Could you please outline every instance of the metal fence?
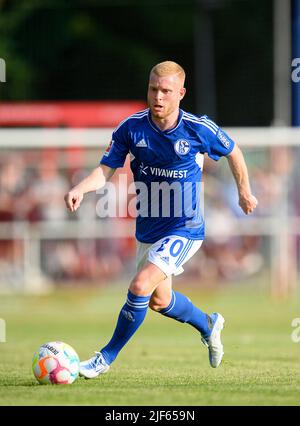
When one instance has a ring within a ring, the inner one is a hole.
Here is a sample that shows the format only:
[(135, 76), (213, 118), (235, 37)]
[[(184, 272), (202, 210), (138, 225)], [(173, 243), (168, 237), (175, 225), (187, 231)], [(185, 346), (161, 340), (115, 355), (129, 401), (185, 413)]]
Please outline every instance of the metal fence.
[[(70, 215), (64, 207), (63, 194), (97, 164), (111, 137), (111, 129), (0, 129), (0, 136), (0, 290), (5, 291), (43, 291), (65, 282), (97, 281), (116, 279), (134, 273), (134, 218), (98, 218), (96, 212), (97, 194), (89, 194), (76, 216)], [(253, 192), (259, 198), (259, 206), (254, 215), (247, 217), (239, 210), (235, 185), (225, 159), (217, 163), (207, 159), (204, 168), (205, 209), (207, 238), (199, 257), (189, 268), (201, 279), (234, 282), (248, 275), (260, 273), (263, 269), (269, 271), (272, 291), (277, 294), (285, 295), (295, 290), (298, 280), (300, 228), (300, 197), (298, 169), (300, 130), (288, 128), (234, 128), (225, 130), (242, 148), (248, 165)], [(130, 176), (128, 163), (124, 172)]]

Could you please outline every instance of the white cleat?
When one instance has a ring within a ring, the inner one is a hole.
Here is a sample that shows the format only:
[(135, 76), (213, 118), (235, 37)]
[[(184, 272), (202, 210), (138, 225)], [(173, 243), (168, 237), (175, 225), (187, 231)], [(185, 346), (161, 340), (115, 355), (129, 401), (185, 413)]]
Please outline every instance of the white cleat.
[(89, 360), (81, 362), (80, 365), (79, 375), (85, 377), (86, 379), (90, 379), (95, 378), (101, 374), (105, 373), (109, 370), (110, 366), (106, 363), (101, 353), (102, 352), (95, 352), (96, 355), (89, 359)]
[(206, 338), (202, 337), (201, 339), (204, 344), (208, 347), (209, 353), (209, 359), (211, 367), (216, 368), (220, 365), (224, 354), (223, 347), (221, 340), (221, 332), (224, 326), (225, 320), (221, 314), (217, 313), (213, 313), (210, 317), (213, 319), (214, 323), (210, 336)]

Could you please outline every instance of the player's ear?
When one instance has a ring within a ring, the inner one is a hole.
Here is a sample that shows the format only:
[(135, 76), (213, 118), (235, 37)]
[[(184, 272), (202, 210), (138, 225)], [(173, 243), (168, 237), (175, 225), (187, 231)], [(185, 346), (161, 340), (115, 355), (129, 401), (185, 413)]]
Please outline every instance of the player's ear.
[(180, 100), (182, 100), (185, 95), (186, 91), (186, 90), (183, 86), (180, 90)]

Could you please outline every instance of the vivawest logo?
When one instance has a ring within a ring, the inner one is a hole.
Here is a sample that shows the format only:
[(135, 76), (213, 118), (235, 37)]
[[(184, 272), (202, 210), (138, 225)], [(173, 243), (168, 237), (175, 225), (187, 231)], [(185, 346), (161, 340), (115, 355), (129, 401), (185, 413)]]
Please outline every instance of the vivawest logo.
[(2, 83), (6, 82), (6, 64), (4, 59), (0, 58), (0, 82)]
[(172, 178), (176, 179), (181, 178), (186, 178), (188, 170), (187, 169), (183, 170), (168, 169), (164, 169), (155, 167), (145, 166), (143, 162), (140, 165), (140, 173), (144, 175), (146, 175), (150, 174), (154, 176)]

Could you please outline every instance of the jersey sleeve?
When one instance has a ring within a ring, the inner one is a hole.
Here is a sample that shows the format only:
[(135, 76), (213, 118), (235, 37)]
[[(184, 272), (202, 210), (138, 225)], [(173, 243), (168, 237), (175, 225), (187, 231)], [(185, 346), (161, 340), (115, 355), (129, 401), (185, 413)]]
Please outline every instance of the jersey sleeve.
[(222, 157), (230, 154), (234, 147), (235, 143), (220, 127), (206, 116), (202, 116), (201, 119), (201, 139), (204, 144), (205, 148), (205, 152), (207, 152), (208, 156), (214, 160), (217, 161)]
[(119, 127), (118, 126), (112, 134), (112, 138), (101, 159), (100, 163), (112, 168), (116, 168), (123, 167), (125, 162), (126, 156), (129, 151), (129, 140), (126, 123), (122, 123)]

